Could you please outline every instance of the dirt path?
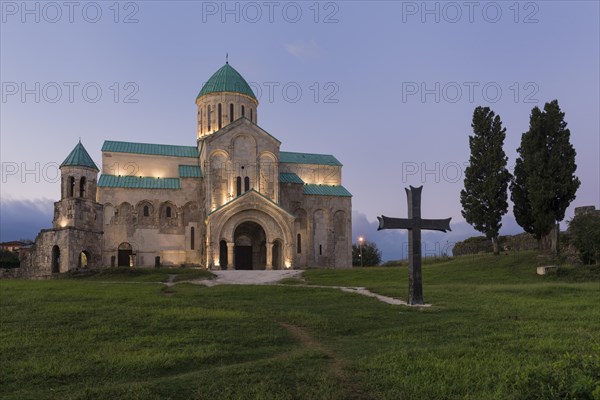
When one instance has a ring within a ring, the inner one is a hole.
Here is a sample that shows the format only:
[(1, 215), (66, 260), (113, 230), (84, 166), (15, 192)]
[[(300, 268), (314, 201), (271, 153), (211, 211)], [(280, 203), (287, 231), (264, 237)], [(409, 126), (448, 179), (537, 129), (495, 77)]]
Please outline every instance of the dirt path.
[(370, 399), (372, 398), (348, 373), (344, 367), (343, 361), (323, 345), (305, 330), (298, 326), (283, 322), (278, 322), (278, 324), (287, 330), (299, 341), (301, 345), (309, 349), (316, 350), (325, 354), (330, 361), (330, 367), (333, 374), (345, 390), (347, 395), (345, 398), (354, 400), (363, 399)]

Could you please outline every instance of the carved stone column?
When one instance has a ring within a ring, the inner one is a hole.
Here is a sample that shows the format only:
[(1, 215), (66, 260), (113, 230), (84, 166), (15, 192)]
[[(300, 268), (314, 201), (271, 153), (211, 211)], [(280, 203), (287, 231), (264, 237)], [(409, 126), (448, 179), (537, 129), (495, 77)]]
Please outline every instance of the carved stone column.
[(227, 269), (230, 270), (234, 270), (235, 268), (234, 255), (234, 251), (235, 243), (233, 242), (227, 242)]
[(213, 250), (214, 244), (207, 242), (206, 253), (206, 264), (207, 268), (209, 267), (212, 269), (216, 269), (218, 268), (214, 265), (213, 258)]
[(272, 259), (273, 243), (269, 242), (267, 243), (266, 244), (266, 269), (268, 270), (272, 270), (273, 268), (272, 263)]

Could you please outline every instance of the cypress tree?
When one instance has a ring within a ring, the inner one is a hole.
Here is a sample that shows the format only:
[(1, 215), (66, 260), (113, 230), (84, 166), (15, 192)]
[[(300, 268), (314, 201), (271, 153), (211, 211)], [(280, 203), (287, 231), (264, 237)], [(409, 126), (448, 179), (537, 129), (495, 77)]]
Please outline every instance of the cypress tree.
[[(565, 121), (557, 100), (545, 104), (543, 112), (537, 106), (531, 110), (529, 130), (522, 135), (521, 144), (517, 151), (519, 156), (516, 161), (514, 175), (511, 185), (511, 198), (514, 204), (513, 210), (516, 221), (527, 232), (531, 233), (538, 241), (540, 250), (549, 250), (551, 241), (549, 236), (558, 223), (564, 219), (566, 209), (576, 196), (576, 192), (580, 185), (580, 181), (574, 174), (577, 167), (575, 161), (576, 152), (570, 141), (570, 132)], [(554, 240), (555, 246), (554, 251), (558, 252), (558, 244)]]
[(464, 188), (461, 193), (462, 214), (466, 221), (492, 241), (494, 254), (499, 254), (498, 237), (501, 226), (501, 218), (508, 210), (507, 195), (507, 189), (511, 176), (506, 167), (507, 159), (503, 147), (506, 131), (502, 126), (501, 118), (487, 107), (478, 107), (474, 110), (472, 123), (473, 135), (469, 137), (469, 144), (471, 152), (469, 164), (465, 171)]

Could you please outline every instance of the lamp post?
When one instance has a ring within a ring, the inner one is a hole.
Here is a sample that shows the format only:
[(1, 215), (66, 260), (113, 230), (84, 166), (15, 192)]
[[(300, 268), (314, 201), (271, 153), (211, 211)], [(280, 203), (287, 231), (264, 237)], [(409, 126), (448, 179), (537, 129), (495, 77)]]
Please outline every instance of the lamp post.
[(363, 250), (362, 252), (363, 247), (364, 237), (360, 236), (358, 238), (360, 253), (359, 255), (360, 259), (360, 264), (362, 268), (363, 266)]

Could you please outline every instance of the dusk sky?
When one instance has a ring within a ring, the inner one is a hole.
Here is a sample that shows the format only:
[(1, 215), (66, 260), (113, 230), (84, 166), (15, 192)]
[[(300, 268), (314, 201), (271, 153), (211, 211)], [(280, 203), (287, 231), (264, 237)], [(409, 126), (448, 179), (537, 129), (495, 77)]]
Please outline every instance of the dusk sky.
[[(512, 171), (522, 133), (528, 129), (530, 109), (557, 98), (571, 132), (581, 186), (563, 224), (572, 217), (575, 206), (600, 205), (600, 10), (598, 1), (449, 2), (355, 1), (329, 2), (205, 2), (199, 1), (71, 2), (1, 1), (0, 77), (2, 88), (0, 124), (2, 170), (0, 219), (0, 240), (34, 239), (39, 229), (51, 227), (53, 204), (60, 196), (57, 168), (80, 139), (100, 167), (102, 142), (108, 140), (185, 145), (196, 145), (196, 97), (205, 81), (224, 64), (227, 52), (230, 63), (251, 85), (259, 99), (258, 124), (282, 142), (281, 150), (333, 154), (343, 163), (343, 184), (353, 195), (353, 234), (378, 243), (386, 260), (406, 257), (406, 233), (376, 230), (376, 215), (407, 216), (405, 187), (423, 185), (423, 218), (452, 218), (452, 234), (431, 233), (424, 236), (430, 253), (477, 233), (462, 218), (459, 194), (463, 186), (463, 169), (469, 157), (468, 137), (474, 107), (487, 105), (500, 115), (507, 130), (505, 148)], [(521, 233), (509, 209), (501, 234)]]

